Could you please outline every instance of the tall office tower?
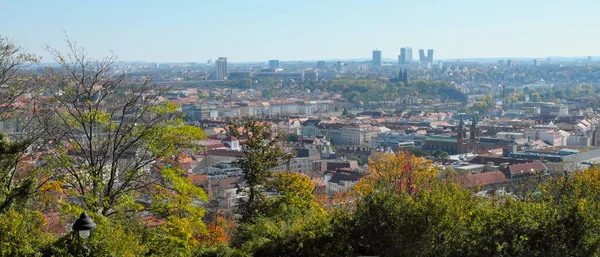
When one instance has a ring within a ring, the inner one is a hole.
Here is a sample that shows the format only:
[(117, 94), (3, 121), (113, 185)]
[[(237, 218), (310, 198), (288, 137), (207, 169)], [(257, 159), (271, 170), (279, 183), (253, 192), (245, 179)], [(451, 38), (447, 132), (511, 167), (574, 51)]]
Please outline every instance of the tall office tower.
[(540, 66), (540, 62), (539, 58), (535, 58), (537, 59), (534, 59), (534, 66)]
[(382, 52), (379, 50), (373, 50), (372, 55), (372, 63), (373, 67), (380, 67), (382, 64)]
[(426, 57), (425, 54), (424, 49), (420, 49), (419, 52), (419, 60), (420, 62), (424, 62), (426, 61)]
[(337, 63), (336, 61), (335, 68), (337, 72), (343, 72), (344, 70), (344, 63), (340, 61), (338, 61)]
[(318, 61), (317, 64), (317, 68), (321, 69), (325, 69), (327, 64), (326, 63), (325, 61)]
[(268, 68), (271, 69), (276, 69), (280, 67), (279, 60), (269, 60), (268, 63)]
[(399, 64), (407, 64), (411, 62), (412, 60), (412, 49), (409, 47), (404, 47), (406, 48), (401, 48), (400, 51)]
[(216, 76), (217, 80), (225, 80), (227, 75), (227, 58), (225, 57), (219, 57), (216, 61)]
[(433, 49), (428, 49), (427, 52), (427, 58), (429, 62), (432, 62), (433, 61), (433, 57), (434, 51)]

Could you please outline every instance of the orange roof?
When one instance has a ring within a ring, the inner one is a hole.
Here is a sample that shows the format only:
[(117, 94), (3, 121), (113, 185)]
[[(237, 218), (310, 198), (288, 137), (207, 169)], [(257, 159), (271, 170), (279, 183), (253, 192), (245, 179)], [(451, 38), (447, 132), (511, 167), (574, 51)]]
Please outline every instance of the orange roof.
[(203, 183), (204, 182), (208, 181), (208, 179), (207, 175), (203, 174), (191, 174), (193, 175), (188, 175), (188, 178), (191, 180), (193, 184), (198, 185)]
[(486, 172), (477, 174), (469, 175), (462, 177), (465, 187), (471, 187), (482, 186), (504, 182), (508, 182), (509, 180), (505, 175), (505, 174), (500, 171), (494, 171), (490, 172)]

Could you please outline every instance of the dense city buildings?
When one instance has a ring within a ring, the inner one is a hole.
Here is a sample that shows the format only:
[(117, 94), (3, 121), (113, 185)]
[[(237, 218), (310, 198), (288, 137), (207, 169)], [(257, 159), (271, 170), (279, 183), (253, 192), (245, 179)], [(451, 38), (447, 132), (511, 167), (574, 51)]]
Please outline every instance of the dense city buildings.
[[(425, 3), (400, 1), (337, 1), (310, 3), (295, 1), (156, 1), (77, 1), (3, 1), (0, 43), (0, 256), (187, 257), (283, 257), (290, 256), (583, 257), (600, 256), (600, 48), (598, 44), (598, 1), (518, 1)], [(63, 41), (56, 33), (66, 28)]]

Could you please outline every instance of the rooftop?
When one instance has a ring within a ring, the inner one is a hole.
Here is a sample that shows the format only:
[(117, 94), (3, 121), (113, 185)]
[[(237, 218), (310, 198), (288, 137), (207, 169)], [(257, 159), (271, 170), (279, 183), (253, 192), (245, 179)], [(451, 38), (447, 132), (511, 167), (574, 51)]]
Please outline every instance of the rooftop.
[(491, 172), (486, 172), (477, 174), (469, 175), (462, 177), (465, 186), (468, 187), (484, 186), (487, 185), (499, 183), (508, 182), (509, 180), (505, 175), (505, 174), (500, 171), (493, 171)]

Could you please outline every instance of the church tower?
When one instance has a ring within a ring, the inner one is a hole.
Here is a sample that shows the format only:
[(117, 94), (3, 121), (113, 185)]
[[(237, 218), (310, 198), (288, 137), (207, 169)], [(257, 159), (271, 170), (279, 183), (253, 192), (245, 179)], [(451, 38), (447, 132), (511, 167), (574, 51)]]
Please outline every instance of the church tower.
[(480, 134), (477, 128), (477, 121), (476, 117), (473, 117), (470, 128), (470, 136), (471, 142), (478, 142), (479, 140), (479, 134)]
[(464, 127), (464, 122), (462, 118), (461, 118), (458, 126), (456, 132), (457, 130), (457, 143), (460, 144), (465, 143), (466, 137), (466, 131)]

